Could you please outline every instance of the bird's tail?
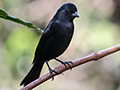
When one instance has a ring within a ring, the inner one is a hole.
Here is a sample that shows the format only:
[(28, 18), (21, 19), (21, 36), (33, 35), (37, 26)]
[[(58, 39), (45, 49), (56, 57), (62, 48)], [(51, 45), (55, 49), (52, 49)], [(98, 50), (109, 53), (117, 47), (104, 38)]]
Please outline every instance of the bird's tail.
[(41, 63), (35, 62), (33, 65), (33, 66), (29, 72), (26, 76), (22, 81), (20, 84), (20, 86), (23, 85), (25, 86), (38, 78), (39, 78), (39, 76), (41, 72), (44, 62), (39, 62)]

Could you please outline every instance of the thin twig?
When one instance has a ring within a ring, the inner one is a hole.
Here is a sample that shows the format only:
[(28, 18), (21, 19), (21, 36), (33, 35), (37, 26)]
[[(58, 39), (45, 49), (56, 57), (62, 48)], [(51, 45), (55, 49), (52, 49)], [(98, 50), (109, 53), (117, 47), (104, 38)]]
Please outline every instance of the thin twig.
[[(95, 61), (108, 55), (118, 51), (120, 50), (120, 44), (117, 45), (106, 49), (96, 52), (95, 52), (89, 55), (79, 59), (72, 61), (74, 63), (70, 65), (73, 67), (71, 68), (81, 65), (90, 61)], [(50, 74), (48, 73), (43, 76), (39, 78), (27, 85), (21, 89), (19, 90), (30, 90), (44, 82), (48, 80), (49, 78), (50, 80)], [(59, 65), (61, 66), (56, 67), (54, 70), (58, 72), (60, 74), (65, 71), (69, 69), (69, 67), (67, 64), (67, 68), (63, 65)], [(56, 76), (56, 73), (54, 73), (54, 76)]]

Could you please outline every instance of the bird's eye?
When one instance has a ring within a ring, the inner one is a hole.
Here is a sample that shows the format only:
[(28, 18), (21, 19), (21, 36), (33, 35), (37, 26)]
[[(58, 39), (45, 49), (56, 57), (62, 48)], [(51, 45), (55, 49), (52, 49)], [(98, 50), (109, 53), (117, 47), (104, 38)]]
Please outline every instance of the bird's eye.
[(70, 14), (71, 14), (71, 11), (70, 10), (66, 10), (67, 13)]

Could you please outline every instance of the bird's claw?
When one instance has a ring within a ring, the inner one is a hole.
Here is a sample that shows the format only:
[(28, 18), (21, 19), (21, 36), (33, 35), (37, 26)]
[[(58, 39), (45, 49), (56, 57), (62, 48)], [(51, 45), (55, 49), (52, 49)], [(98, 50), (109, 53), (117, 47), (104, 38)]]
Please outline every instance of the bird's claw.
[(65, 67), (67, 67), (66, 64), (68, 65), (71, 70), (72, 70), (72, 65), (71, 67), (70, 63), (73, 64), (73, 62), (69, 61), (68, 62), (64, 62), (65, 64), (64, 63)]
[(57, 74), (59, 74), (57, 71), (50, 69), (50, 77), (52, 78), (52, 82), (54, 80), (54, 76), (53, 72)]
[(53, 72), (56, 74), (60, 74), (56, 71), (51, 69), (48, 63), (48, 61), (46, 61), (46, 63), (49, 69), (50, 74), (50, 78), (52, 78), (52, 82), (54, 80), (54, 76)]
[[(73, 64), (73, 62), (72, 61), (68, 61), (68, 62), (67, 61), (66, 62), (64, 62), (56, 58), (54, 58), (56, 60), (65, 65), (64, 66), (67, 68), (67, 65), (69, 66), (70, 69), (72, 70), (72, 66), (70, 65), (70, 63)], [(66, 64), (68, 64), (66, 65)]]

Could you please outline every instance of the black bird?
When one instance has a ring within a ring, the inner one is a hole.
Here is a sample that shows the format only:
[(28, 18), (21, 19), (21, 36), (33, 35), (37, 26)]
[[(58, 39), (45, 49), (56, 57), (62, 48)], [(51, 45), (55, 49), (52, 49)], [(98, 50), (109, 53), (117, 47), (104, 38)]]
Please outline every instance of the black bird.
[(58, 10), (51, 21), (49, 23), (45, 29), (41, 38), (36, 49), (35, 56), (33, 62), (33, 66), (32, 68), (26, 76), (22, 81), (20, 85), (24, 85), (25, 86), (36, 79), (39, 78), (40, 73), (44, 63), (46, 62), (47, 65), (49, 69), (51, 77), (54, 78), (53, 76), (53, 72), (57, 73), (58, 74), (57, 72), (51, 69), (48, 63), (49, 60), (54, 59), (58, 61), (66, 66), (67, 63), (71, 69), (71, 67), (70, 64), (68, 64), (72, 62), (64, 62), (56, 58), (57, 57), (61, 55), (67, 48), (70, 42), (73, 35), (74, 27), (73, 21), (75, 17), (79, 17), (78, 12), (77, 14), (77, 9), (75, 5), (71, 3), (67, 3), (63, 5), (58, 9)]

